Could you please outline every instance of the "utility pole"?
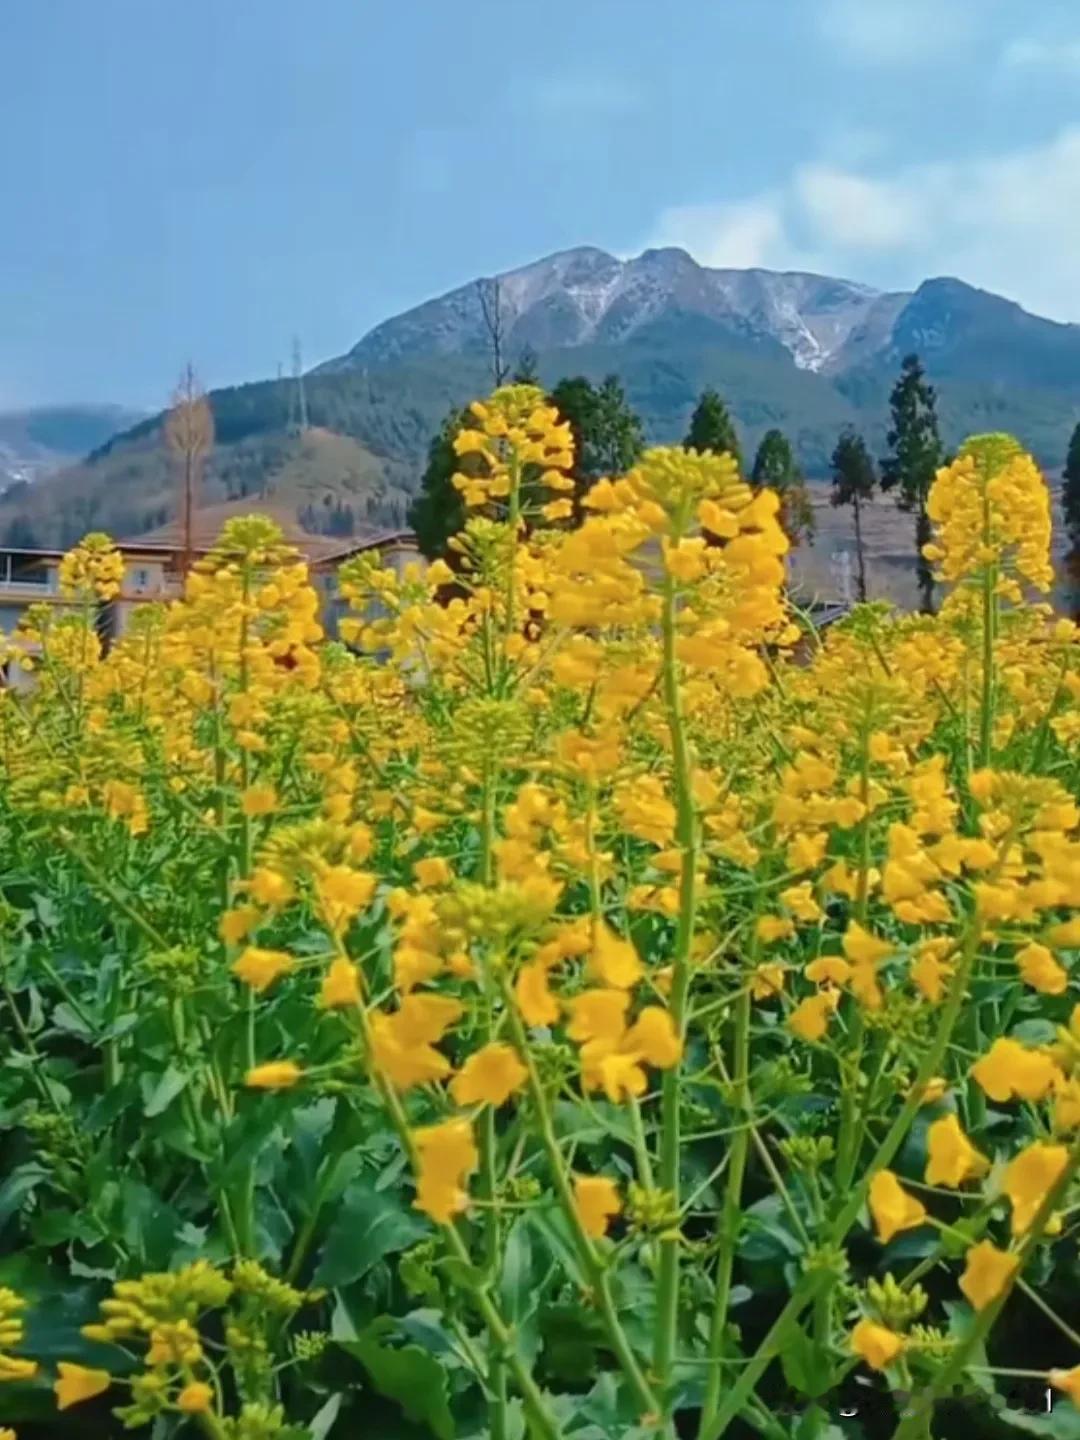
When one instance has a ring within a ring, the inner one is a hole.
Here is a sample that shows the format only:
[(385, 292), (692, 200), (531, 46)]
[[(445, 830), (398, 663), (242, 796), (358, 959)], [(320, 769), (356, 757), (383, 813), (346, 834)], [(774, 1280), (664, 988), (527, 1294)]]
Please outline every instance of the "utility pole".
[(301, 433), (308, 428), (308, 414), (302, 360), (301, 344), (298, 337), (294, 337), (292, 353), (296, 423)]

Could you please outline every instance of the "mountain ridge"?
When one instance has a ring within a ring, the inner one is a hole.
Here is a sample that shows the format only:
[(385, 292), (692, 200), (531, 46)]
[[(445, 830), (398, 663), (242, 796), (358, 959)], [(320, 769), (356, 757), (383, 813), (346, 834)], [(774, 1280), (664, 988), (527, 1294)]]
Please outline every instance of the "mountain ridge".
[[(1014, 302), (950, 276), (931, 277), (912, 291), (883, 291), (862, 283), (808, 272), (707, 268), (674, 246), (623, 259), (588, 245), (558, 252), (497, 276), (504, 359), (512, 368), (527, 347), (536, 353), (539, 382), (549, 387), (565, 376), (618, 374), (652, 444), (679, 442), (701, 389), (711, 384), (724, 395), (737, 423), (747, 462), (765, 430), (777, 426), (789, 436), (810, 478), (825, 476), (838, 433), (847, 424), (862, 430), (875, 454), (885, 450), (890, 389), (904, 354), (919, 349), (938, 392), (943, 439), (949, 447), (978, 430), (1011, 430), (1046, 466), (1060, 465), (1072, 427), (1080, 418), (1080, 327), (1031, 315)], [(207, 471), (208, 502), (273, 492), (278, 506), (293, 506), (309, 523), (346, 525), (349, 511), (374, 524), (399, 524), (424, 468), (428, 445), (448, 412), (491, 389), (490, 343), (480, 292), (492, 304), (495, 281), (480, 277), (386, 320), (304, 376), (312, 432), (296, 433), (296, 381), (270, 379), (210, 392), (218, 443)], [(13, 524), (64, 545), (90, 527), (128, 536), (163, 523), (176, 498), (167, 478), (160, 413), (108, 439), (79, 465), (36, 482), (30, 494), (0, 497), (0, 538), (10, 538)]]
[(623, 260), (595, 246), (582, 246), (560, 251), (489, 278), (472, 280), (386, 320), (369, 330), (350, 350), (315, 367), (314, 375), (384, 365), (420, 354), (455, 354), (485, 348), (488, 337), (477, 288), (497, 284), (507, 346), (539, 350), (624, 341), (663, 311), (680, 310), (710, 319), (737, 334), (778, 339), (797, 368), (839, 375), (882, 353), (893, 359), (905, 329), (911, 345), (936, 347), (942, 315), (928, 316), (926, 310), (959, 303), (966, 314), (982, 305), (1051, 348), (1067, 347), (1071, 358), (1080, 358), (1080, 326), (1031, 314), (1017, 303), (951, 276), (928, 277), (914, 291), (885, 291), (861, 282), (797, 270), (743, 269), (703, 266), (679, 246), (650, 249)]

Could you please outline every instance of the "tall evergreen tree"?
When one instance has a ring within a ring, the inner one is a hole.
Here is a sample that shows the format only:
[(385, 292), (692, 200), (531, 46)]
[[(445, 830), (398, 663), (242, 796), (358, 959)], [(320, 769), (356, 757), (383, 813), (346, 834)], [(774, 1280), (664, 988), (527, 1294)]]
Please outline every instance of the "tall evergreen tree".
[(808, 487), (796, 460), (790, 443), (780, 430), (774, 428), (766, 432), (759, 445), (751, 472), (751, 479), (755, 488), (770, 488), (776, 491), (781, 501), (780, 522), (793, 547), (805, 540), (812, 545), (815, 528), (813, 509)]
[(742, 468), (742, 457), (735, 425), (726, 406), (717, 391), (710, 387), (702, 392), (692, 416), (689, 429), (684, 444), (686, 448), (701, 452), (729, 453), (734, 457), (741, 472)]
[(452, 476), (467, 466), (457, 458), (453, 444), (454, 438), (466, 419), (466, 412), (455, 408), (448, 413), (440, 429), (430, 442), (427, 464), (421, 480), (420, 491), (408, 509), (408, 524), (415, 534), (421, 553), (430, 559), (447, 557), (447, 541), (464, 526), (465, 508), (461, 495), (453, 485)]
[(892, 425), (887, 437), (889, 452), (881, 464), (881, 489), (894, 491), (900, 508), (916, 515), (917, 569), (921, 610), (930, 614), (934, 607), (934, 583), (931, 565), (923, 555), (923, 547), (933, 538), (925, 503), (937, 469), (943, 463), (944, 453), (938, 430), (935, 390), (927, 381), (919, 356), (912, 354), (903, 359), (900, 375), (890, 395)]
[(853, 510), (857, 563), (857, 593), (860, 603), (867, 600), (867, 580), (861, 522), (861, 507), (872, 501), (877, 481), (874, 461), (862, 436), (849, 428), (842, 433), (832, 456), (832, 490), (830, 498), (832, 506), (851, 506)]
[(596, 387), (584, 376), (567, 377), (557, 383), (549, 397), (562, 419), (569, 423), (574, 443), (575, 458), (573, 470), (575, 515), (580, 517), (580, 500), (600, 477), (621, 475), (633, 466), (644, 448), (644, 434), (640, 419), (628, 404), (621, 382), (612, 373)]
[(1076, 425), (1070, 440), (1063, 476), (1062, 508), (1066, 531), (1073, 549), (1080, 549), (1080, 424)]
[(1062, 507), (1065, 529), (1070, 544), (1065, 559), (1065, 570), (1069, 600), (1069, 608), (1074, 618), (1080, 617), (1080, 423), (1073, 430), (1069, 445), (1063, 475)]
[[(640, 420), (629, 406), (617, 376), (609, 375), (598, 387), (582, 376), (561, 380), (548, 398), (570, 425), (575, 447), (573, 499), (576, 518), (580, 518), (580, 500), (600, 476), (621, 474), (632, 467), (643, 449), (644, 437)], [(452, 408), (431, 443), (420, 489), (408, 510), (408, 523), (415, 533), (422, 553), (430, 558), (443, 558), (453, 565), (453, 552), (448, 552), (447, 541), (464, 526), (467, 510), (451, 478), (458, 472), (469, 473), (477, 458), (467, 454), (459, 458), (454, 451), (454, 437), (467, 419), (467, 412)], [(550, 499), (546, 492), (533, 498)], [(527, 489), (534, 483), (526, 477)]]

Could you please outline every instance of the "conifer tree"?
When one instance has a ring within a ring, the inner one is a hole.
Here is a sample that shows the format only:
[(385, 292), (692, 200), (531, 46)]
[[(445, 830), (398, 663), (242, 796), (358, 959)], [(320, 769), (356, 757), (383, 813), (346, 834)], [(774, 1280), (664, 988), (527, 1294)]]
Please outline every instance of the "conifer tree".
[(874, 462), (862, 436), (849, 428), (842, 433), (832, 456), (832, 490), (830, 498), (832, 506), (851, 506), (853, 511), (857, 564), (857, 595), (860, 602), (867, 601), (867, 580), (861, 522), (862, 507), (872, 501), (877, 482)]
[(1062, 508), (1065, 529), (1069, 542), (1064, 564), (1067, 583), (1069, 609), (1074, 618), (1080, 617), (1080, 423), (1072, 432), (1063, 473)]
[(633, 466), (644, 448), (644, 433), (640, 419), (630, 407), (622, 385), (616, 375), (610, 374), (596, 387), (584, 376), (566, 377), (551, 390), (550, 399), (562, 419), (570, 423), (575, 455), (573, 468), (575, 517), (580, 520), (580, 501), (595, 482), (605, 476), (622, 475)]
[[(409, 507), (407, 518), (410, 527), (416, 535), (420, 550), (428, 559), (447, 558), (447, 541), (462, 528), (465, 521), (465, 507), (462, 497), (452, 482), (452, 475), (467, 466), (459, 461), (454, 449), (454, 438), (466, 419), (466, 412), (455, 408), (448, 413), (440, 429), (430, 442), (427, 464), (421, 480), (420, 491)], [(464, 463), (470, 457), (462, 457)]]
[(691, 418), (690, 427), (684, 442), (685, 447), (699, 452), (730, 453), (735, 459), (741, 472), (742, 457), (735, 425), (726, 406), (717, 391), (710, 387), (703, 391)]
[(1080, 424), (1076, 425), (1070, 440), (1063, 475), (1062, 507), (1066, 531), (1072, 548), (1080, 550)]
[(912, 353), (903, 360), (900, 375), (890, 395), (892, 424), (887, 437), (889, 453), (881, 464), (881, 489), (895, 492), (898, 507), (916, 515), (917, 570), (921, 610), (931, 614), (934, 607), (934, 583), (931, 565), (923, 556), (923, 546), (933, 538), (925, 504), (937, 470), (945, 458), (938, 430), (935, 391), (927, 380), (919, 357)]
[(751, 472), (751, 479), (755, 488), (770, 488), (776, 491), (781, 501), (780, 522), (794, 548), (804, 541), (812, 544), (815, 528), (813, 509), (809, 491), (805, 479), (800, 470), (790, 443), (780, 430), (773, 428), (766, 432), (759, 445)]

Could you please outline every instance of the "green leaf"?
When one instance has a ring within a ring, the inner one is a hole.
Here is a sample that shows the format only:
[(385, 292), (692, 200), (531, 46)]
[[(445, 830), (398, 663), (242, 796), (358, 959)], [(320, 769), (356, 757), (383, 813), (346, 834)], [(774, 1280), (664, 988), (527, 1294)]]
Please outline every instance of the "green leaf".
[(848, 1440), (848, 1433), (840, 1426), (833, 1424), (825, 1411), (817, 1406), (811, 1406), (799, 1419), (794, 1435), (794, 1440)]
[(539, 1337), (535, 1319), (540, 1296), (533, 1279), (532, 1232), (525, 1216), (519, 1216), (514, 1222), (507, 1236), (504, 1251), (503, 1267), (499, 1282), (499, 1292), (503, 1314), (513, 1328), (518, 1347), (529, 1364), (534, 1360), (539, 1346)]
[(399, 1197), (391, 1192), (375, 1191), (369, 1181), (358, 1181), (350, 1185), (336, 1210), (335, 1218), (327, 1236), (313, 1281), (315, 1286), (338, 1288), (362, 1278), (372, 1267), (389, 1254), (407, 1249), (429, 1233), (430, 1227), (418, 1214), (405, 1208)]
[(51, 1022), (54, 1027), (66, 1033), (72, 1034), (84, 1039), (90, 1039), (94, 1038), (94, 1032), (68, 1002), (64, 1001), (55, 1006), (51, 1013)]
[(1080, 1411), (1070, 1404), (1056, 1405), (1050, 1414), (1033, 1414), (1025, 1411), (1005, 1409), (998, 1412), (997, 1418), (1022, 1432), (1040, 1437), (1044, 1440), (1080, 1440)]
[(543, 1242), (545, 1251), (558, 1261), (568, 1277), (581, 1289), (587, 1289), (589, 1283), (584, 1274), (570, 1228), (563, 1214), (553, 1202), (548, 1205), (539, 1205), (530, 1208), (527, 1213), (527, 1221)]
[(814, 1399), (823, 1394), (830, 1388), (832, 1377), (828, 1353), (823, 1347), (809, 1337), (801, 1327), (797, 1327), (787, 1338), (780, 1356), (785, 1378), (789, 1386), (801, 1395)]
[(597, 1347), (606, 1342), (604, 1327), (598, 1315), (577, 1304), (546, 1305), (540, 1312), (540, 1326), (544, 1342), (544, 1361), (549, 1371), (557, 1378), (576, 1383), (585, 1381), (594, 1376), (597, 1370)]
[(519, 1324), (535, 1307), (536, 1299), (532, 1281), (532, 1246), (530, 1229), (524, 1216), (520, 1216), (514, 1221), (506, 1238), (503, 1267), (499, 1287), (504, 1316), (513, 1324)]
[(434, 1358), (414, 1344), (393, 1348), (382, 1343), (382, 1338), (395, 1327), (390, 1317), (379, 1317), (354, 1341), (337, 1341), (338, 1345), (361, 1362), (378, 1392), (399, 1405), (407, 1419), (426, 1426), (439, 1440), (454, 1440), (455, 1428), (449, 1407), (445, 1372)]
[(23, 1201), (44, 1180), (48, 1178), (48, 1171), (35, 1162), (28, 1162), (12, 1171), (0, 1188), (0, 1225), (21, 1208)]
[(151, 1118), (163, 1113), (177, 1096), (181, 1093), (188, 1083), (189, 1075), (171, 1063), (158, 1080), (143, 1108), (143, 1112), (146, 1117)]
[(308, 1428), (312, 1440), (324, 1440), (331, 1431), (340, 1411), (343, 1397), (341, 1393), (336, 1393), (324, 1404), (312, 1419)]

